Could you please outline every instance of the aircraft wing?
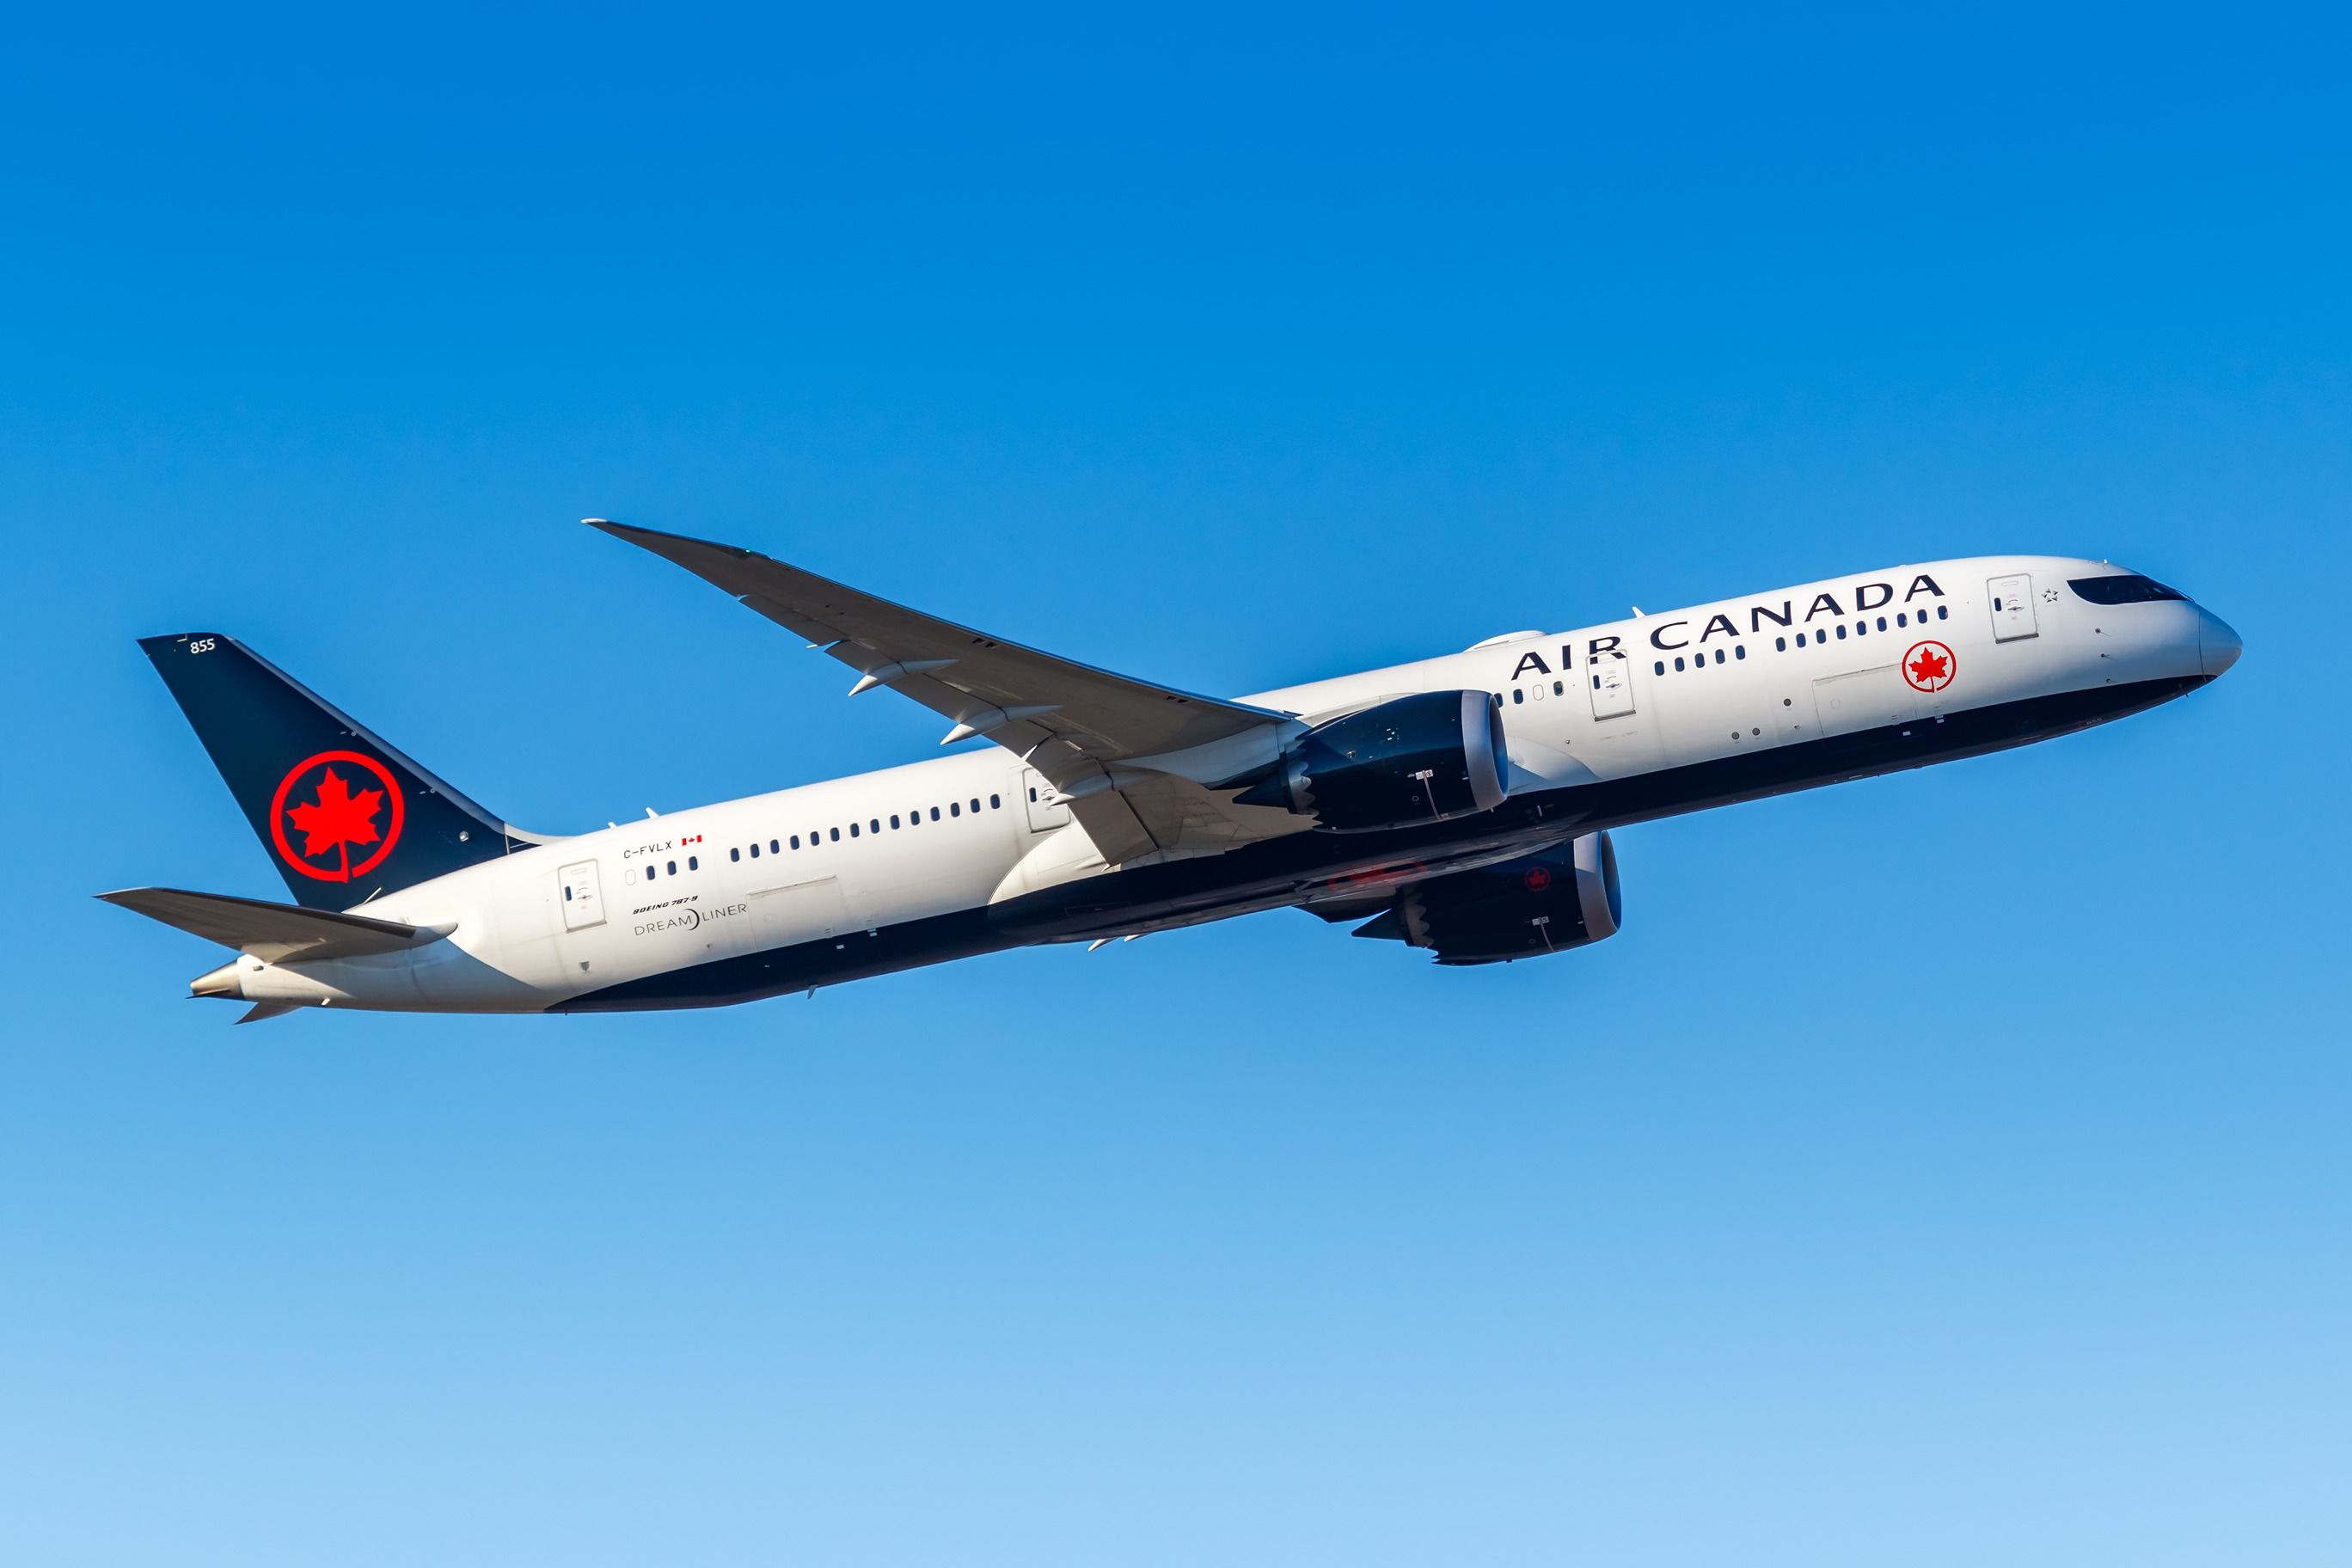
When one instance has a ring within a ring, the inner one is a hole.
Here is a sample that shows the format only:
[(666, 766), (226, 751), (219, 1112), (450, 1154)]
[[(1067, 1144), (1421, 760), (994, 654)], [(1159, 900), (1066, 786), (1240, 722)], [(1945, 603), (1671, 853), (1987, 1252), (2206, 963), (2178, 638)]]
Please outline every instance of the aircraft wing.
[[(747, 549), (590, 518), (590, 525), (681, 565), (858, 672), (851, 695), (886, 685), (952, 721), (941, 744), (982, 735), (1020, 755), (1067, 798), (1108, 863), (1215, 851), (1239, 841), (1295, 831), (1307, 825), (1288, 813), (1237, 805), (1213, 786), (1271, 758), (1295, 716), (1145, 682), (1028, 647), (910, 609)], [(1168, 760), (1192, 752), (1192, 767)]]

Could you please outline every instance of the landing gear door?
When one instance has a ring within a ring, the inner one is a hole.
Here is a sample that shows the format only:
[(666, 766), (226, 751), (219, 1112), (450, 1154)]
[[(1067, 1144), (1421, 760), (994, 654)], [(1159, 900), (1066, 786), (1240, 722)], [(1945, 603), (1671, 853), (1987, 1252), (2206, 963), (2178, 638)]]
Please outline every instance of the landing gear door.
[(1635, 711), (1631, 663), (1621, 652), (1609, 651), (1590, 659), (1587, 666), (1587, 683), (1594, 719), (1601, 720), (1629, 715)]
[(1033, 832), (1044, 832), (1068, 823), (1072, 817), (1069, 804), (1036, 770), (1024, 768), (1022, 779), (1025, 809), (1030, 828)]
[(605, 917), (602, 902), (597, 862), (586, 861), (562, 867), (560, 871), (561, 897), (565, 931), (578, 931), (603, 924)]
[(2037, 637), (2032, 577), (2026, 574), (1991, 579), (1987, 585), (1996, 643)]

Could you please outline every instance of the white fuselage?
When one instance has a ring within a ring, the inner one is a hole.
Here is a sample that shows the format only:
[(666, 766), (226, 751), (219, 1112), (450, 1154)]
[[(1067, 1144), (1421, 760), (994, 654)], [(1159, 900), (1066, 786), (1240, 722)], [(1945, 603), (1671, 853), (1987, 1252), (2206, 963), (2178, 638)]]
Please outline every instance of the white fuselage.
[[(1957, 715), (2046, 698), (2213, 675), (2236, 651), (2225, 626), (2188, 601), (2099, 606), (2067, 590), (2068, 580), (2116, 573), (2097, 562), (2045, 557), (1984, 557), (1895, 568), (1569, 631), (1502, 637), (1457, 654), (1249, 695), (1244, 701), (1314, 721), (1400, 694), (1465, 688), (1497, 693), (1507, 745), (1509, 795), (1575, 800), (1592, 785), (1618, 785), (1604, 814), (1561, 811), (1559, 835), (1691, 808), (1670, 792), (1641, 805), (1642, 780), (1692, 775), (1701, 765), (1894, 726), (1931, 730)], [(817, 943), (849, 946), (884, 931), (1003, 905), (1084, 879), (1112, 878), (1066, 805), (1012, 752), (986, 746), (921, 763), (692, 808), (545, 844), (396, 891), (364, 906), (371, 917), (451, 929), (446, 942), (377, 958), (277, 964), (238, 961), (246, 998), (393, 1009), (534, 1012), (646, 977)], [(1744, 796), (1852, 776), (1827, 750), (1815, 771), (1717, 794)], [(1299, 900), (1255, 887), (1196, 920)], [(1367, 847), (1320, 833), (1334, 868), (1361, 870)], [(1940, 760), (1928, 732), (1917, 762)]]

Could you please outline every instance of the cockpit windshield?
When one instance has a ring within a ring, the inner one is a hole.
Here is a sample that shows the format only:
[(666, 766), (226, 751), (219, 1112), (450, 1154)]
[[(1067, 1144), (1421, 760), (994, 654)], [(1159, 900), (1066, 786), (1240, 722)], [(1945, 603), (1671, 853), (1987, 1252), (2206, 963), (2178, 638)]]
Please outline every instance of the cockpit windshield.
[(2185, 601), (2187, 596), (2169, 587), (2147, 577), (2134, 574), (2118, 574), (2070, 580), (2069, 585), (2079, 597), (2095, 605), (2107, 605), (2161, 601)]

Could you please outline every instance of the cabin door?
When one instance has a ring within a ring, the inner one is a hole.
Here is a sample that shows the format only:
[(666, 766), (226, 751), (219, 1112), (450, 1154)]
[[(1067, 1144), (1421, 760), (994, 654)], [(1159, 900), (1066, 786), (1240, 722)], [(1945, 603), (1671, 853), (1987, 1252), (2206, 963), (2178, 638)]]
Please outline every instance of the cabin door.
[(1990, 579), (1988, 590), (1996, 643), (2037, 637), (2032, 582), (2027, 574)]
[(1612, 651), (1589, 659), (1587, 666), (1587, 683), (1594, 719), (1602, 720), (1633, 714), (1634, 708), (1631, 662), (1622, 653)]
[(1067, 824), (1072, 816), (1069, 804), (1036, 770), (1024, 768), (1022, 783), (1024, 796), (1024, 805), (1032, 832), (1042, 832)]
[(604, 924), (605, 917), (602, 902), (597, 862), (586, 861), (562, 867), (559, 872), (564, 930), (577, 931)]

